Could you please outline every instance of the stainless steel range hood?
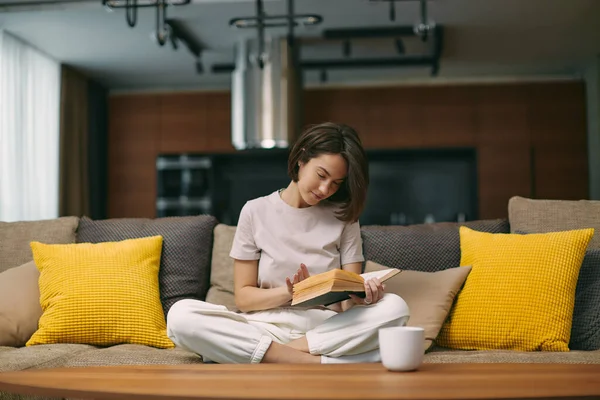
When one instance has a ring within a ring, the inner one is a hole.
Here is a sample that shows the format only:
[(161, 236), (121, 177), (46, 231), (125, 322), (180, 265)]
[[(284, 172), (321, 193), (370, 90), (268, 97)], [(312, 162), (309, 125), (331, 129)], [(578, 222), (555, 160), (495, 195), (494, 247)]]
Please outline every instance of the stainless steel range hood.
[(239, 150), (257, 148), (287, 148), (294, 140), (300, 127), (302, 83), (301, 72), (298, 66), (297, 50), (289, 44), (286, 38), (265, 39), (266, 57), (262, 69), (258, 63), (258, 43), (256, 39), (247, 39), (237, 43), (235, 69), (232, 75), (232, 142), (234, 147)]

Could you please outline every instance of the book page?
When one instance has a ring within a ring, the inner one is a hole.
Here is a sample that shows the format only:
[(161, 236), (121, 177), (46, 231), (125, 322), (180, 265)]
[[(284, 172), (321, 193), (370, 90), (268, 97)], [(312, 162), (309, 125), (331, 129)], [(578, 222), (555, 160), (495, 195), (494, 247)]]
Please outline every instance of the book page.
[(373, 278), (377, 278), (381, 280), (382, 282), (392, 277), (401, 272), (401, 270), (397, 269), (385, 269), (387, 270), (374, 271), (366, 273), (361, 274), (361, 277), (366, 280)]

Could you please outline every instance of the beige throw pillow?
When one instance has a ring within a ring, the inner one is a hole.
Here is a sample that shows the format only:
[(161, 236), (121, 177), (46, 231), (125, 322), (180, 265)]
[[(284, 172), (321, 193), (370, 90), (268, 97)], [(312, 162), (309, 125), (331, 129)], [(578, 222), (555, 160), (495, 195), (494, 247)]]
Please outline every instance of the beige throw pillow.
[(38, 284), (39, 272), (33, 261), (0, 273), (0, 346), (23, 347), (38, 328), (38, 322), (42, 314), (42, 310), (39, 299), (40, 295)]
[(512, 233), (543, 233), (594, 228), (595, 233), (588, 245), (588, 249), (600, 249), (600, 201), (588, 200), (540, 200), (514, 196), (509, 200), (508, 209), (510, 228)]
[(239, 311), (235, 305), (234, 292), (234, 260), (229, 256), (232, 246), (236, 230), (236, 226), (230, 226), (223, 224), (218, 224), (214, 230), (213, 248), (212, 253), (211, 268), (210, 287), (207, 293), (206, 301), (213, 304), (218, 304), (226, 306), (230, 311)]
[(33, 258), (29, 242), (36, 241), (48, 244), (66, 244), (75, 242), (76, 232), (79, 222), (79, 217), (62, 217), (54, 219), (35, 221), (7, 222), (0, 222), (0, 272), (19, 266), (33, 260)]
[[(409, 307), (410, 315), (408, 326), (417, 326), (425, 329), (425, 340), (424, 347), (427, 351), (435, 340), (452, 307), (454, 299), (460, 290), (471, 270), (470, 266), (452, 268), (435, 272), (427, 272), (406, 270), (385, 282), (385, 292), (397, 294), (405, 300)], [(364, 272), (378, 271), (389, 268), (367, 260)]]

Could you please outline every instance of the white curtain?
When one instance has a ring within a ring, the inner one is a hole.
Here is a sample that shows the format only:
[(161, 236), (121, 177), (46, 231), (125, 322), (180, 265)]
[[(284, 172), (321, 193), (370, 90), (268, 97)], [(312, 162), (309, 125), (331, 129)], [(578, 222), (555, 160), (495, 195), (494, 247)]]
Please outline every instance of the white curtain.
[(16, 221), (49, 219), (58, 217), (59, 163), (59, 118), (60, 96), (60, 64), (29, 45), (0, 29), (0, 221)]

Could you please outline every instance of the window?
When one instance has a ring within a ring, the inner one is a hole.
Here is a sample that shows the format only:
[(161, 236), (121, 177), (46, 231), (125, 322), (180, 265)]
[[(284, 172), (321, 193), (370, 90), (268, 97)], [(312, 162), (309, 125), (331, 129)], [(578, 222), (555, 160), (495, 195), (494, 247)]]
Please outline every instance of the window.
[(58, 214), (59, 170), (59, 121), (60, 89), (60, 67), (59, 63), (5, 31), (0, 31), (0, 221), (38, 220), (56, 218)]

